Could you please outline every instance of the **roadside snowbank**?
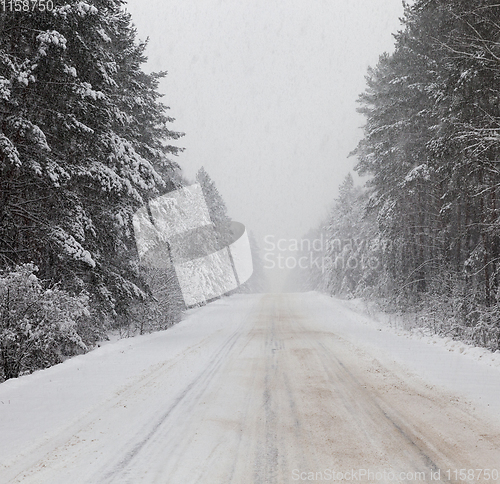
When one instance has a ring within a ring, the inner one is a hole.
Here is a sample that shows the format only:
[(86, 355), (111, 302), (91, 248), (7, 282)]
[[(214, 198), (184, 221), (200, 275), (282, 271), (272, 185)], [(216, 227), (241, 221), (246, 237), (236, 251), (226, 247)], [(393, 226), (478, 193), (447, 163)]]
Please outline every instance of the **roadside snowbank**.
[(397, 327), (388, 315), (378, 314), (366, 315), (366, 309), (359, 300), (348, 301), (332, 298), (326, 295), (313, 292), (308, 294), (310, 313), (323, 321), (323, 325), (354, 344), (365, 348), (373, 357), (386, 364), (397, 363), (401, 365), (407, 370), (431, 384), (462, 396), (475, 406), (477, 406), (496, 418), (500, 415), (500, 376), (499, 353), (494, 354), (482, 348), (477, 348), (436, 335), (430, 336), (418, 331), (410, 332)]
[(413, 326), (410, 320), (412, 316), (407, 316), (396, 314), (391, 314), (375, 309), (373, 305), (363, 299), (357, 298), (358, 299), (346, 300), (338, 299), (344, 306), (358, 313), (368, 316), (367, 322), (380, 329), (392, 332), (397, 335), (409, 338), (418, 339), (432, 345), (441, 346), (450, 352), (459, 353), (475, 361), (480, 362), (489, 366), (500, 368), (500, 350), (492, 352), (484, 348), (471, 345), (454, 339), (450, 337), (444, 337), (433, 333), (428, 328), (416, 327), (409, 329), (404, 329)]

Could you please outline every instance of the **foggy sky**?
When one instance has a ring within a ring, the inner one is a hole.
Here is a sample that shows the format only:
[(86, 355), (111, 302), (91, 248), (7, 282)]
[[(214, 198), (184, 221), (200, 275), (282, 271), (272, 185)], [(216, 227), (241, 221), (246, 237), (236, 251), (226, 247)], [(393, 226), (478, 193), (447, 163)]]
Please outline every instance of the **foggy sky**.
[(368, 65), (376, 65), (380, 53), (393, 50), (393, 33), (399, 29), (403, 8), (399, 0), (130, 0), (127, 5), (141, 40), (149, 38), (147, 71), (168, 70), (168, 75), (160, 85), (164, 103), (171, 107), (170, 115), (177, 119), (171, 128), (187, 134), (175, 144), (187, 148), (176, 160), (191, 180), (199, 167), (205, 166), (225, 200), (232, 218), (245, 224), (257, 237), (261, 244), (266, 235), (296, 239), (324, 218), (337, 193), (337, 187), (355, 164), (356, 159), (347, 157), (362, 136), (363, 117), (356, 113), (356, 99), (365, 88), (365, 76)]

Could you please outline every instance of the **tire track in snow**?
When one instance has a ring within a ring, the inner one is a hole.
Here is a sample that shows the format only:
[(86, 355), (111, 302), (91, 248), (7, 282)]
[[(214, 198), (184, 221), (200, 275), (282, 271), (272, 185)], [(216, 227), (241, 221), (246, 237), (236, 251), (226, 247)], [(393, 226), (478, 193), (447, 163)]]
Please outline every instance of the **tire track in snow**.
[[(108, 483), (116, 482), (120, 483), (129, 482), (124, 480), (128, 471), (133, 464), (134, 459), (136, 459), (143, 450), (145, 446), (154, 441), (158, 442), (159, 438), (156, 434), (160, 432), (165, 433), (164, 426), (168, 424), (170, 419), (172, 419), (176, 410), (182, 404), (184, 407), (182, 411), (190, 410), (197, 405), (215, 375), (223, 363), (240, 336), (241, 324), (234, 333), (227, 339), (214, 356), (205, 370), (200, 373), (189, 383), (181, 394), (176, 397), (174, 401), (170, 406), (153, 424), (151, 429), (144, 435), (138, 439), (136, 435), (131, 442), (140, 442), (133, 444), (133, 448), (127, 452), (124, 458), (109, 471), (105, 473), (102, 479), (99, 478), (100, 473), (91, 479), (88, 484), (97, 482)], [(178, 446), (178, 443), (174, 443), (173, 446)], [(163, 450), (168, 452), (168, 448)]]
[[(227, 324), (222, 331), (207, 337), (203, 344), (194, 345), (190, 354), (151, 369), (141, 381), (136, 380), (74, 428), (79, 434), (60, 447), (25, 480), (26, 484), (81, 482), (113, 484), (117, 483), (206, 484), (288, 483), (294, 481), (291, 470), (318, 471), (328, 468), (343, 471), (359, 468), (423, 471), (469, 466), (492, 466), (491, 456), (498, 455), (499, 436), (490, 431), (485, 423), (466, 414), (463, 406), (446, 401), (444, 394), (423, 386), (399, 367), (383, 366), (369, 354), (336, 335), (334, 323), (324, 326), (309, 303), (308, 295), (270, 295), (228, 308), (235, 325)], [(121, 442), (105, 434), (120, 428)], [(74, 462), (81, 466), (82, 474), (72, 468)], [(180, 383), (174, 372), (187, 376)]]
[[(365, 422), (369, 419), (375, 422), (380, 422), (384, 416), (387, 422), (379, 425), (387, 427), (389, 423), (388, 433), (394, 433), (393, 438), (397, 440), (400, 435), (410, 448), (405, 458), (404, 468), (396, 461), (391, 463), (391, 467), (398, 466), (400, 471), (427, 472), (431, 470), (435, 472), (441, 470), (429, 455), (429, 451), (421, 441), (417, 444), (417, 439), (404, 423), (396, 423), (393, 408), (382, 408), (380, 402), (367, 390), (365, 385), (360, 382), (344, 364), (341, 360), (329, 351), (322, 343), (317, 343), (322, 349), (321, 354), (325, 371), (331, 376), (332, 380), (337, 383), (341, 382), (344, 391), (339, 392), (346, 409), (353, 415), (353, 424), (357, 423), (356, 417), (364, 416)], [(374, 433), (369, 433), (362, 429), (367, 440), (375, 444)], [(355, 405), (356, 411), (350, 411)], [(377, 432), (383, 432), (380, 427)], [(442, 475), (445, 475), (443, 470)]]
[[(394, 400), (384, 395), (364, 368), (353, 361), (352, 355), (345, 351), (351, 344), (333, 333), (322, 334), (329, 343), (329, 347), (316, 337), (312, 337), (314, 324), (299, 323), (302, 332), (316, 347), (322, 366), (345, 409), (352, 415), (351, 424), (365, 435), (366, 441), (375, 446), (379, 444), (395, 449), (394, 456), (387, 461), (391, 468), (406, 472), (425, 472), (428, 480), (430, 471), (440, 472), (442, 482), (455, 482), (446, 478), (446, 470), (464, 467), (473, 468), (482, 456), (480, 452), (475, 452), (475, 457), (466, 457), (467, 447), (458, 452), (456, 444), (450, 446), (450, 441), (430, 425), (423, 426), (416, 422), (415, 415), (397, 399), (395, 393), (401, 389), (409, 394), (408, 401), (413, 400), (413, 408), (418, 398), (429, 405), (428, 411), (423, 412), (424, 418), (436, 416), (441, 412), (453, 425), (453, 430), (457, 431), (453, 417), (457, 423), (464, 421), (472, 425), (469, 433), (480, 433), (478, 421), (459, 409), (448, 404), (438, 390), (434, 394), (411, 387), (405, 388), (405, 382), (386, 369), (382, 369), (394, 383), (388, 383), (385, 390)], [(492, 448), (498, 440), (498, 436), (491, 441)], [(496, 459), (483, 460), (492, 464)], [(302, 321), (307, 321), (309, 317), (303, 316)], [(491, 451), (485, 454), (492, 456)], [(345, 355), (340, 358), (338, 353)], [(349, 364), (344, 360), (348, 357)], [(471, 439), (471, 444), (476, 442)]]
[[(50, 466), (51, 462), (55, 460), (69, 448), (75, 445), (75, 436), (92, 425), (113, 408), (121, 407), (136, 394), (142, 392), (157, 380), (159, 375), (172, 371), (180, 363), (179, 359), (172, 358), (158, 364), (150, 368), (143, 374), (116, 390), (112, 396), (85, 411), (83, 415), (67, 425), (57, 430), (57, 434), (44, 439), (30, 451), (28, 458), (24, 458), (22, 462), (16, 463), (11, 467), (2, 472), (2, 477), (5, 482), (25, 482), (33, 474)], [(200, 348), (207, 344), (208, 336), (198, 343), (186, 349), (184, 353), (185, 357), (197, 352)], [(23, 470), (19, 470), (19, 464), (23, 465)]]

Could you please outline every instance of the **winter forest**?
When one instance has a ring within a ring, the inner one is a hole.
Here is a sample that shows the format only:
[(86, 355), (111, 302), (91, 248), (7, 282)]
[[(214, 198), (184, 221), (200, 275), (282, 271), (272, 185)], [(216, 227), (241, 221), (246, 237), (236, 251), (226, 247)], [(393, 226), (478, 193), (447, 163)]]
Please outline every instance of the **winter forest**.
[[(182, 139), (157, 87), (165, 72), (145, 74), (147, 43), (139, 41), (123, 0), (57, 0), (38, 10), (0, 11), (0, 382), (55, 364), (70, 356), (91, 350), (111, 329), (127, 336), (164, 329), (179, 321), (185, 308), (173, 273), (139, 265), (131, 216), (149, 200), (189, 184), (175, 158), (182, 150)], [(395, 36), (395, 52), (383, 55), (366, 76), (366, 91), (359, 96), (359, 110), (365, 117), (364, 137), (353, 150), (357, 173), (367, 180), (363, 188), (349, 175), (342, 184), (328, 219), (306, 236), (311, 239), (323, 237), (325, 267), (309, 269), (301, 287), (343, 297), (361, 297), (375, 301), (387, 310), (413, 314), (416, 325), (494, 350), (500, 350), (500, 9), (490, 0), (418, 0), (406, 6), (401, 29)], [(203, 190), (212, 221), (223, 239), (230, 231), (225, 203), (207, 172), (201, 168), (196, 178)], [(254, 278), (240, 290), (262, 290), (263, 269), (253, 240)]]
[[(183, 135), (170, 128), (172, 121), (157, 89), (158, 81), (166, 73), (144, 74), (146, 44), (137, 40), (135, 30), (121, 0), (98, 0), (90, 2), (56, 2), (10, 12), (8, 4), (0, 14), (0, 156), (0, 381), (55, 364), (67, 357), (91, 349), (111, 328), (130, 335), (165, 328), (178, 321), (184, 308), (173, 274), (139, 265), (132, 225), (132, 214), (148, 200), (187, 184), (174, 158), (182, 148), (171, 144)], [(225, 205), (208, 173), (201, 168), (196, 180), (202, 187), (213, 222), (222, 236), (229, 228)]]
[(359, 110), (365, 117), (364, 137), (351, 154), (357, 158), (355, 171), (369, 177), (364, 189), (354, 185), (351, 175), (344, 180), (328, 220), (307, 236), (311, 239), (322, 237), (326, 241), (323, 248), (324, 268), (310, 271), (306, 287), (346, 297), (363, 297), (376, 300), (388, 310), (412, 314), (413, 324), (427, 328), (431, 331), (495, 350), (500, 349), (500, 227), (499, 223), (500, 135), (499, 84), (500, 80), (499, 7), (493, 2), (481, 0), (465, 1), (422, 0), (406, 6), (402, 29), (395, 36), (395, 52), (390, 55), (384, 54), (366, 76), (367, 89), (359, 97)]

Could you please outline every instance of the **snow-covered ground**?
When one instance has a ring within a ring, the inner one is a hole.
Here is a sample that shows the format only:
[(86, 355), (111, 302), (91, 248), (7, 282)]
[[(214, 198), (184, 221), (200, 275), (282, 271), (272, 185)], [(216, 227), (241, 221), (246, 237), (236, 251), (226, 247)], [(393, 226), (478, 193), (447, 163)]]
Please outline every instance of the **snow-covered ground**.
[(486, 349), (455, 340), (453, 338), (440, 336), (432, 333), (429, 329), (416, 326), (414, 321), (411, 320), (412, 316), (392, 313), (387, 313), (377, 309), (376, 305), (363, 299), (357, 298), (358, 299), (344, 300), (341, 301), (342, 305), (358, 313), (369, 317), (363, 321), (381, 330), (393, 332), (398, 335), (420, 340), (424, 341), (428, 344), (442, 346), (448, 351), (463, 354), (469, 358), (487, 365), (500, 368), (500, 350), (493, 352)]
[[(398, 362), (427, 381), (467, 397), (494, 416), (500, 416), (500, 351), (494, 352), (445, 337), (438, 336), (420, 328), (409, 330), (402, 329), (405, 324), (404, 318), (377, 311), (361, 300), (339, 300), (334, 300), (341, 306), (349, 320), (354, 320), (364, 326), (352, 326), (343, 332), (349, 339), (370, 347), (379, 354)], [(331, 299), (326, 296), (315, 293), (317, 299)], [(362, 328), (361, 332), (354, 334), (355, 327)], [(341, 330), (337, 322), (336, 331)]]
[(51, 368), (0, 384), (0, 482), (47, 483), (152, 483), (293, 482), (307, 477), (306, 471), (324, 471), (332, 466), (343, 472), (352, 467), (406, 471), (434, 472), (466, 467), (500, 469), (500, 369), (461, 352), (449, 351), (449, 344), (432, 343), (430, 339), (409, 337), (355, 310), (349, 304), (315, 293), (282, 295), (236, 295), (190, 312), (182, 322), (164, 332), (120, 340)]
[[(85, 355), (77, 356), (48, 369), (0, 384), (0, 482), (4, 482), (1, 477), (4, 469), (20, 458), (35, 462), (45, 451), (44, 444), (61, 434), (68, 435), (67, 430), (78, 424), (106, 401), (113, 404), (118, 396), (132, 386), (139, 383), (157, 367), (173, 366), (179, 360), (194, 361), (197, 367), (202, 367), (206, 360), (203, 354), (213, 350), (206, 342), (226, 328), (228, 315), (220, 312), (219, 308), (229, 305), (227, 299), (217, 301), (206, 307), (189, 311), (184, 321), (168, 330), (152, 334), (123, 339), (111, 344), (106, 344)], [(177, 378), (171, 383), (183, 385), (185, 376), (176, 369)], [(239, 297), (235, 295), (230, 303), (234, 304)]]

